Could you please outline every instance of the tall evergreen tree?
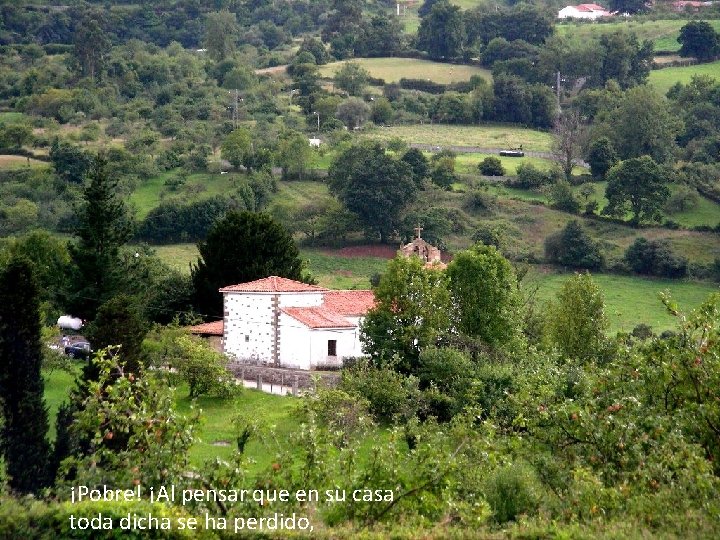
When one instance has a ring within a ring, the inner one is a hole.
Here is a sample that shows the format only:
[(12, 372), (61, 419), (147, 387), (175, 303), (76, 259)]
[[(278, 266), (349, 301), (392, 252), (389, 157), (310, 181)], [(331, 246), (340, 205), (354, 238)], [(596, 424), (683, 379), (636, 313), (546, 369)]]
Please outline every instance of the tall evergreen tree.
[(13, 257), (0, 274), (0, 401), (4, 422), (0, 431), (0, 451), (4, 457), (11, 488), (19, 493), (33, 493), (48, 485), (51, 476), (49, 467), (50, 445), (46, 437), (48, 426), (48, 416), (43, 397), (44, 385), (41, 373), (42, 351), (39, 306), (39, 290), (33, 274), (32, 264), (25, 258)]
[(203, 315), (213, 317), (222, 317), (222, 296), (218, 290), (224, 286), (251, 281), (274, 275), (296, 280), (302, 279), (302, 260), (290, 234), (267, 214), (232, 211), (214, 225), (208, 234), (206, 241), (198, 244), (200, 258), (191, 271), (192, 279), (195, 291), (195, 308)]
[(120, 247), (132, 237), (132, 223), (124, 203), (116, 195), (117, 181), (109, 177), (107, 170), (107, 159), (101, 154), (96, 157), (89, 174), (89, 182), (84, 192), (84, 206), (79, 217), (79, 223), (76, 233), (79, 241), (70, 244), (69, 249), (73, 265), (68, 293), (67, 306), (73, 315), (88, 319), (93, 319), (99, 306), (122, 290), (124, 278), (120, 270)]

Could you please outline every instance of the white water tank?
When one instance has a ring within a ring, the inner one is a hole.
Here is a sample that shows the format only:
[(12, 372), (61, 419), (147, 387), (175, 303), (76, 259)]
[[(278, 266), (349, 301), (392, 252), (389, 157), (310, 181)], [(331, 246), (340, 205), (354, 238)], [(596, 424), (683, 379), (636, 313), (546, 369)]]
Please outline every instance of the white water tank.
[(81, 329), (83, 325), (82, 319), (73, 317), (68, 315), (64, 315), (59, 317), (57, 322), (57, 326), (62, 329), (69, 329), (77, 331)]

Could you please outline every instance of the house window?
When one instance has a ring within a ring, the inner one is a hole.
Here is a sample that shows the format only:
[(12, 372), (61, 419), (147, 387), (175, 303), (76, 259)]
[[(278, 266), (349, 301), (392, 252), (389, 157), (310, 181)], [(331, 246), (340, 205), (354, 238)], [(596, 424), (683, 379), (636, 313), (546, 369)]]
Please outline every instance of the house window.
[(328, 340), (328, 356), (337, 356), (337, 340)]

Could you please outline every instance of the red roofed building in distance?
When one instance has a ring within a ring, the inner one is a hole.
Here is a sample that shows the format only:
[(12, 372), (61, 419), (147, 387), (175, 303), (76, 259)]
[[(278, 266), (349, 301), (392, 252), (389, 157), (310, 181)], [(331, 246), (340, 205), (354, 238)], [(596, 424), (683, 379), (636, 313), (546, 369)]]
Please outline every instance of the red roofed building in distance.
[[(343, 358), (362, 355), (359, 327), (364, 316), (374, 304), (374, 294), (368, 290), (332, 290), (276, 276), (272, 276), (250, 282), (225, 286), (221, 290), (224, 300), (224, 319), (222, 327), (222, 339), (223, 351), (237, 360), (289, 368), (310, 370), (320, 366), (341, 365)], [(207, 329), (199, 325), (190, 330), (194, 333)]]
[(558, 13), (558, 19), (566, 19), (570, 18), (575, 19), (580, 19), (595, 20), (599, 18), (607, 17), (613, 15), (607, 9), (597, 4), (581, 4), (574, 6), (567, 6), (561, 9)]

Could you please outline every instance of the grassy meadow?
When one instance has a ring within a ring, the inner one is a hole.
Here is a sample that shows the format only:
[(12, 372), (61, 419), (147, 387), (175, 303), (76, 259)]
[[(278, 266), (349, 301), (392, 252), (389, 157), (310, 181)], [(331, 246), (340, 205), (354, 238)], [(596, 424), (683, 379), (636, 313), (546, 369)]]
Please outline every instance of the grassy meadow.
[[(609, 22), (596, 22), (588, 23), (570, 22), (556, 25), (556, 32), (560, 35), (568, 36), (582, 41), (604, 33), (608, 33), (618, 30), (634, 32), (640, 40), (649, 40), (653, 42), (655, 51), (676, 51), (680, 49), (680, 45), (677, 41), (680, 29), (690, 20), (684, 19), (654, 20), (634, 18), (630, 20), (613, 20)], [(709, 20), (708, 22), (714, 27), (716, 31), (720, 30), (720, 20)]]
[(522, 145), (524, 150), (535, 151), (549, 151), (552, 143), (552, 137), (550, 133), (527, 128), (504, 125), (485, 124), (476, 126), (436, 124), (423, 124), (419, 125), (401, 125), (382, 128), (376, 128), (363, 132), (366, 137), (385, 141), (395, 138), (399, 138), (409, 143), (455, 146), (474, 146), (486, 148), (517, 148)]
[[(491, 77), (490, 71), (474, 66), (449, 64), (411, 58), (357, 58), (349, 61), (359, 64), (369, 72), (372, 77), (382, 79), (389, 83), (398, 82), (401, 78), (430, 79), (437, 83), (445, 84), (468, 80), (474, 75), (479, 75), (489, 81)], [(320, 74), (324, 77), (333, 77), (345, 62), (334, 62), (320, 67)]]
[(34, 159), (18, 155), (0, 155), (0, 170), (13, 170), (31, 168), (42, 168), (50, 166), (47, 163)]
[(664, 95), (672, 86), (678, 82), (685, 84), (689, 83), (693, 76), (702, 75), (706, 75), (720, 80), (720, 60), (714, 62), (678, 67), (670, 67), (651, 71), (649, 77), (649, 84), (651, 85)]
[[(603, 291), (605, 298), (606, 312), (611, 332), (630, 332), (638, 324), (642, 322), (651, 326), (655, 332), (675, 328), (679, 322), (677, 318), (668, 313), (660, 300), (660, 293), (668, 292), (682, 310), (688, 311), (700, 305), (711, 293), (720, 292), (718, 285), (663, 279), (655, 279), (605, 274), (594, 274), (593, 279)], [(538, 267), (534, 267), (522, 283), (527, 290), (534, 290), (537, 286), (537, 298), (542, 301), (552, 300), (570, 275)]]

